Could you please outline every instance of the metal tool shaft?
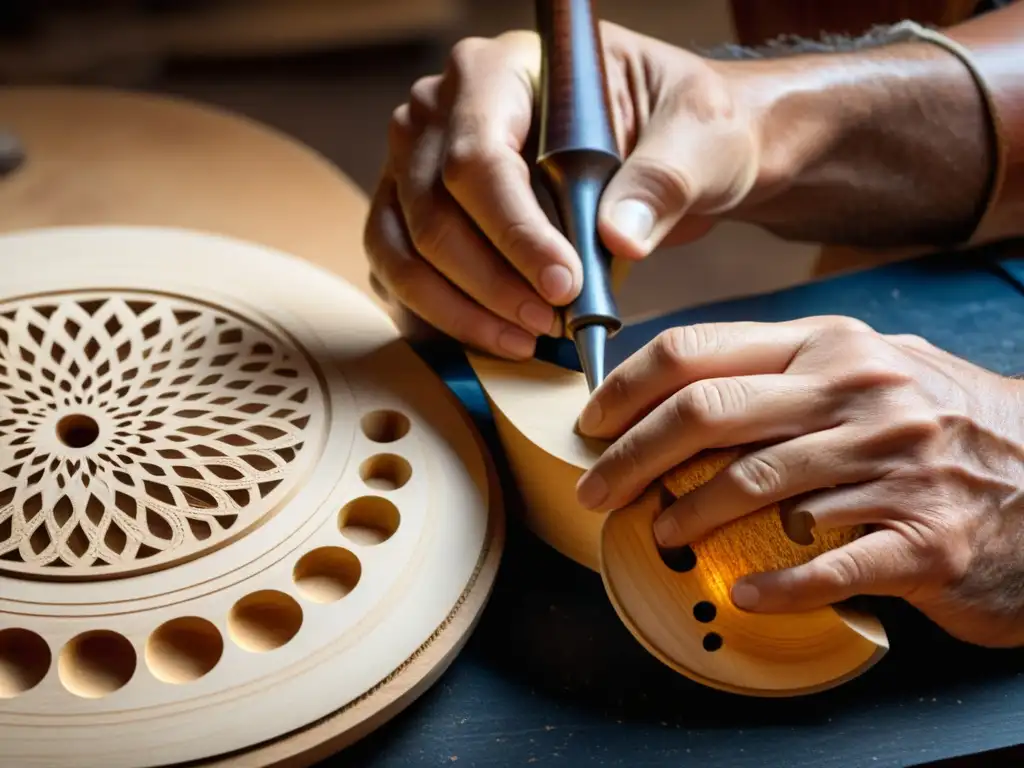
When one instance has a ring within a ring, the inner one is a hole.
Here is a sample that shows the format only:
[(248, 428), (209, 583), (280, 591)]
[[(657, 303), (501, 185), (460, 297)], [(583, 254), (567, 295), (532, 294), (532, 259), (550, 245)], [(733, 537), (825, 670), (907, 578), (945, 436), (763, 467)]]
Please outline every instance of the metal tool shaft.
[(611, 289), (611, 258), (597, 232), (599, 202), (605, 187), (621, 163), (613, 127), (603, 52), (597, 23), (590, 0), (536, 0), (537, 25), (542, 47), (542, 59), (538, 164), (554, 203), (563, 231), (579, 255), (583, 269), (583, 282), (580, 294), (564, 311), (565, 328), (575, 344), (591, 391), (596, 387), (605, 377), (605, 343), (622, 325)]

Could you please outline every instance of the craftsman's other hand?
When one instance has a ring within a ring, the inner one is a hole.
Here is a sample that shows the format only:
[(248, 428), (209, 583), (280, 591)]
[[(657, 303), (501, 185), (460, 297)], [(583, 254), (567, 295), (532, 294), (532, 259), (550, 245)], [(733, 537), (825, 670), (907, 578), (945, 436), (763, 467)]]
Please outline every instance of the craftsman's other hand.
[[(535, 33), (511, 32), (492, 39), (466, 39), (455, 45), (444, 73), (424, 78), (414, 84), (408, 102), (395, 110), (390, 125), (387, 163), (373, 200), (365, 235), (374, 281), (392, 303), (457, 341), (514, 360), (533, 356), (537, 336), (563, 333), (556, 308), (569, 304), (580, 291), (582, 276), (577, 253), (548, 217), (531, 184), (536, 151), (528, 149), (535, 136), (534, 108), (540, 64), (540, 45)], [(615, 256), (638, 260), (672, 233), (676, 241), (697, 236), (709, 227), (696, 215), (729, 206), (747, 192), (753, 182), (756, 152), (748, 111), (733, 97), (731, 81), (721, 75), (714, 64), (685, 51), (608, 23), (601, 23), (614, 119), (625, 163), (602, 197), (601, 235)]]
[(865, 525), (866, 535), (794, 568), (748, 576), (736, 584), (732, 597), (740, 609), (772, 613), (811, 610), (858, 595), (884, 595), (904, 598), (957, 638), (979, 644), (1004, 647), (1024, 643), (1024, 383), (1002, 377), (957, 358), (916, 337), (883, 335), (850, 318), (822, 317), (775, 324), (741, 323), (682, 326), (665, 332), (617, 368), (594, 393), (580, 417), (581, 432), (615, 441), (577, 486), (581, 504), (594, 508), (616, 508), (631, 501), (647, 485), (700, 450), (753, 445), (752, 451), (666, 510), (655, 522), (655, 535), (662, 546), (677, 547), (697, 541), (714, 529), (772, 503), (785, 502), (820, 530)]

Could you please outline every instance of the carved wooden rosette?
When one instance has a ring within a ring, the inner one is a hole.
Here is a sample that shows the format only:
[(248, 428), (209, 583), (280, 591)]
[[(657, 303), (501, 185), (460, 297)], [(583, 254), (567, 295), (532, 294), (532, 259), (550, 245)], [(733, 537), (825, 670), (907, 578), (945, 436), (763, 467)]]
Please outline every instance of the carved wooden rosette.
[(0, 256), (7, 268), (0, 304), (0, 764), (126, 767), (204, 761), (310, 764), (374, 728), (418, 695), (452, 659), (489, 591), (502, 541), (500, 497), (480, 438), (448, 389), (402, 341), (387, 317), (357, 290), (304, 262), (240, 241), (179, 230), (88, 227), (34, 231), (0, 237)]

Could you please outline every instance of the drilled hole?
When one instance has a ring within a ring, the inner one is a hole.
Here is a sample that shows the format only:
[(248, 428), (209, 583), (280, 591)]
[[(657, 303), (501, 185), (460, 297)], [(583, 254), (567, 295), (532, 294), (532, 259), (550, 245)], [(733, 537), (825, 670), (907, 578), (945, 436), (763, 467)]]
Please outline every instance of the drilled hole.
[(693, 609), (694, 618), (699, 622), (704, 623), (709, 623), (713, 621), (718, 613), (715, 605), (707, 601), (701, 601), (696, 604)]
[(682, 547), (669, 549), (665, 548), (659, 548), (659, 554), (662, 560), (667, 567), (675, 572), (684, 573), (692, 570), (697, 565), (697, 560), (696, 555), (690, 546), (684, 546)]
[(805, 511), (794, 509), (793, 504), (780, 506), (779, 512), (780, 522), (786, 535), (793, 543), (803, 546), (809, 546), (814, 544), (814, 520), (812, 515)]
[(135, 649), (127, 638), (113, 631), (100, 630), (83, 633), (75, 637), (62, 649), (58, 662), (58, 672), (61, 682), (68, 691), (82, 698), (97, 699), (115, 692), (127, 684), (135, 673), (137, 662)]
[(407, 460), (399, 456), (391, 454), (378, 454), (367, 459), (360, 467), (360, 476), (367, 486), (378, 490), (389, 491), (396, 490), (404, 486), (412, 476), (412, 468)]
[(723, 639), (719, 634), (712, 632), (706, 634), (703, 639), (702, 644), (705, 651), (710, 652), (718, 651), (723, 645)]
[(73, 448), (84, 448), (95, 442), (99, 435), (99, 425), (92, 417), (82, 414), (70, 414), (60, 419), (56, 428), (58, 438), (67, 446)]
[(353, 553), (346, 549), (338, 547), (322, 547), (306, 553), (297, 563), (293, 572), (293, 578), (300, 593), (308, 600), (318, 603), (329, 603), (334, 602), (348, 595), (357, 585), (361, 577), (362, 569), (361, 563)]
[(339, 528), (346, 537), (359, 544), (366, 545), (373, 545), (385, 542), (396, 532), (400, 524), (400, 514), (397, 507), (387, 499), (377, 496), (365, 496), (353, 500), (342, 509), (339, 515)]
[(215, 625), (206, 619), (195, 617), (183, 617), (168, 621), (155, 630), (148, 640), (146, 650), (146, 660), (150, 670), (157, 679), (170, 684), (182, 684), (197, 680), (209, 673), (221, 659), (224, 648), (223, 638)]
[(367, 438), (374, 442), (381, 443), (389, 443), (399, 440), (409, 432), (410, 426), (409, 419), (403, 414), (396, 411), (386, 410), (378, 410), (365, 415), (361, 420), (361, 428)]
[(27, 692), (40, 683), (46, 675), (51, 665), (52, 657), (49, 647), (42, 637), (31, 631), (19, 628), (11, 628), (0, 631), (0, 699), (10, 699)]
[(283, 646), (297, 634), (303, 622), (302, 608), (291, 596), (275, 590), (263, 590), (246, 596), (237, 602), (231, 609), (228, 620), (228, 627), (232, 640), (242, 649), (252, 652), (268, 652)]

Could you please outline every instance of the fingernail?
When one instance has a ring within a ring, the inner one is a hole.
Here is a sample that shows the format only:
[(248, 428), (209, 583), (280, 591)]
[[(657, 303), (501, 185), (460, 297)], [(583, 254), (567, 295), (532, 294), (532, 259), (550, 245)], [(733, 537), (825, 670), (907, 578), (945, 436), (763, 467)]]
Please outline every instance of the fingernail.
[(510, 354), (516, 357), (526, 358), (533, 355), (536, 341), (534, 337), (519, 329), (515, 328), (504, 329), (499, 336), (498, 342), (500, 346)]
[(519, 314), (520, 320), (532, 330), (539, 334), (546, 334), (550, 332), (554, 323), (554, 311), (551, 307), (532, 301), (527, 301), (520, 307)]
[(608, 486), (599, 474), (592, 472), (584, 475), (577, 487), (577, 496), (580, 503), (587, 509), (594, 509), (601, 505), (607, 497), (608, 493)]
[(644, 244), (651, 235), (654, 225), (654, 214), (650, 207), (638, 200), (623, 200), (616, 205), (612, 213), (612, 225), (623, 235), (640, 244)]
[(742, 581), (738, 581), (732, 590), (732, 599), (737, 608), (751, 610), (756, 608), (760, 598), (759, 590), (753, 585), (748, 582)]
[(559, 303), (567, 298), (573, 286), (573, 280), (571, 272), (563, 265), (552, 265), (545, 268), (540, 275), (540, 287), (546, 298), (553, 303)]
[(679, 537), (679, 528), (673, 516), (665, 514), (656, 519), (653, 528), (655, 537), (658, 543), (662, 547), (672, 547), (677, 545), (677, 541)]
[(598, 429), (603, 418), (602, 410), (599, 403), (595, 401), (590, 401), (584, 408), (581, 413), (578, 420), (578, 426), (581, 432), (588, 434), (592, 434)]

